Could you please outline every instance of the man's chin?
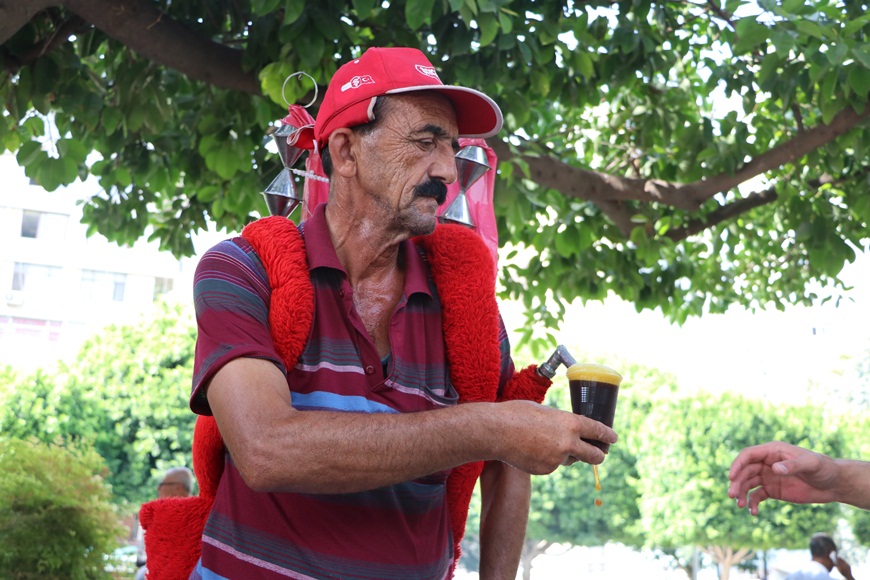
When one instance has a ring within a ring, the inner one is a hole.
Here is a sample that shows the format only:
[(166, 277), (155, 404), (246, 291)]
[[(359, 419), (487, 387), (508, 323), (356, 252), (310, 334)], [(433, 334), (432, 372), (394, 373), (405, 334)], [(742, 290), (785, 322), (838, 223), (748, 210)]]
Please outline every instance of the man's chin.
[(417, 217), (410, 226), (411, 233), (412, 237), (430, 234), (434, 232), (437, 222), (437, 218), (434, 213), (430, 214), (418, 215)]

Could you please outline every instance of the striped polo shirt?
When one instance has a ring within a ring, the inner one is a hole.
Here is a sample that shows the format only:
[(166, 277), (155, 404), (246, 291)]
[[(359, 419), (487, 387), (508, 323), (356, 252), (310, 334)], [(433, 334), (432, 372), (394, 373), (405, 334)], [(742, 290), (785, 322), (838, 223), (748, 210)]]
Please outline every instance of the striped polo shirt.
[[(204, 388), (221, 366), (240, 356), (271, 359), (286, 375), (294, 408), (315, 412), (319, 410), (371, 413), (398, 413), (430, 410), (456, 404), (458, 397), (449, 377), (438, 294), (430, 275), (425, 253), (409, 240), (401, 245), (400, 254), (405, 273), (405, 287), (390, 323), (391, 354), (383, 361), (353, 305), (353, 292), (332, 245), (323, 205), (302, 226), (314, 295), (314, 315), (308, 342), (294, 368), (286, 369), (269, 335), (268, 312), (270, 293), (267, 274), (250, 244), (242, 238), (223, 241), (208, 251), (198, 265), (193, 286), (198, 328), (191, 408), (197, 413), (210, 414)], [(391, 486), (352, 494), (257, 493), (246, 487), (229, 454), (212, 511), (204, 531), (201, 560), (190, 578), (264, 578), (445, 579), (453, 565), (452, 539), (445, 487), (448, 471)], [(513, 372), (506, 332), (501, 326), (502, 368), (500, 389)]]

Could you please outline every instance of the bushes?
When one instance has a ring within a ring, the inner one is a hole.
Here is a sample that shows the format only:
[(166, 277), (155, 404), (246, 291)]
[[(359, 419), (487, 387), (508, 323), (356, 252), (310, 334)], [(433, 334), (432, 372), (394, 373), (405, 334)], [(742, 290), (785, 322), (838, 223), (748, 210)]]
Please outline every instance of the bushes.
[(116, 509), (112, 503), (111, 491), (102, 477), (106, 470), (103, 461), (95, 451), (81, 447), (66, 447), (16, 439), (0, 439), (0, 577), (18, 580), (29, 579), (58, 579), (71, 580), (109, 578), (105, 570), (105, 557), (116, 547), (123, 532)]

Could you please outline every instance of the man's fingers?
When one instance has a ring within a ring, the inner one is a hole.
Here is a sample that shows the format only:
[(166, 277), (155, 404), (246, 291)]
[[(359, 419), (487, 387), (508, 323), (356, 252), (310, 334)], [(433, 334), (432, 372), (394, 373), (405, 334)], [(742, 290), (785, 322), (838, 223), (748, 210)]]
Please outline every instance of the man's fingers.
[(614, 430), (600, 422), (590, 418), (578, 415), (575, 415), (576, 419), (580, 421), (579, 430), (579, 437), (599, 441), (603, 443), (613, 444), (618, 442), (618, 436)]
[(752, 515), (758, 515), (758, 507), (760, 503), (770, 497), (766, 490), (762, 487), (758, 487), (749, 494), (748, 503), (748, 509)]
[[(602, 463), (606, 457), (606, 454), (598, 447), (579, 438), (576, 442), (576, 450), (572, 454), (581, 460), (587, 463), (596, 465)], [(601, 440), (594, 436), (593, 437), (585, 436), (586, 438), (601, 441)], [(610, 443), (610, 441), (603, 441), (605, 443)]]

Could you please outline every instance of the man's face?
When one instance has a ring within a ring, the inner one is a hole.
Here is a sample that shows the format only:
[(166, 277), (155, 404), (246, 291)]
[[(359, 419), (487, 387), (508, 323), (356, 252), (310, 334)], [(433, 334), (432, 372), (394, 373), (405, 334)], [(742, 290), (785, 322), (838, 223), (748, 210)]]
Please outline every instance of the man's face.
[(171, 475), (164, 478), (158, 486), (157, 498), (174, 497), (187, 497), (189, 494), (183, 484)]
[(433, 93), (419, 93), (404, 95), (390, 95), (380, 125), (370, 133), (359, 136), (359, 180), (366, 194), (386, 218), (385, 226), (409, 237), (431, 233), (436, 224), (435, 213), (438, 206), (444, 203), (447, 184), (453, 183), (457, 177), (455, 157), (458, 147), (456, 117), (451, 103), (446, 97)]

